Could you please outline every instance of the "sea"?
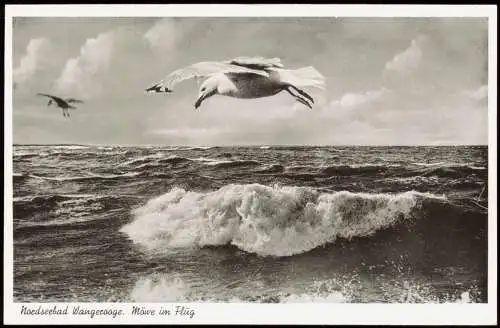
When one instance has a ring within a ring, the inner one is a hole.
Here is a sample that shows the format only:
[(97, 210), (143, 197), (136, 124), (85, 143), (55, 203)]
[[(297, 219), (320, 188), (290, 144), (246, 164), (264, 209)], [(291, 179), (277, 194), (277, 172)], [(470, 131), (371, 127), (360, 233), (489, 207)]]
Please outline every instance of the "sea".
[(487, 303), (488, 146), (390, 147), (258, 146), (236, 147), (43, 145), (13, 145), (13, 214), (14, 302), (235, 302), (248, 303), (327, 302), (338, 303)]

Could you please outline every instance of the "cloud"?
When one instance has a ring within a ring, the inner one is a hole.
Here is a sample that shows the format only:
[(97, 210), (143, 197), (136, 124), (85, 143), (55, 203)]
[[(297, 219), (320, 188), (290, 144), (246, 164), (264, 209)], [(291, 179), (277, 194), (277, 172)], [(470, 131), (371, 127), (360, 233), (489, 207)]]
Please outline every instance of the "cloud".
[(368, 91), (363, 93), (347, 93), (343, 95), (340, 99), (334, 100), (330, 103), (330, 107), (335, 109), (339, 108), (346, 109), (352, 109), (383, 100), (385, 96), (389, 94), (391, 91), (385, 88), (380, 88), (382, 89)]
[(486, 85), (482, 85), (484, 86), (480, 86), (478, 89), (472, 90), (468, 90), (464, 91), (464, 94), (471, 99), (476, 101), (480, 101), (484, 99), (487, 99), (488, 95), (488, 86)]
[(146, 32), (143, 36), (144, 39), (146, 39), (152, 49), (161, 53), (167, 53), (174, 49), (177, 39), (175, 23), (169, 18), (165, 18), (160, 20), (156, 22), (154, 26)]
[(157, 140), (167, 140), (172, 144), (179, 144), (202, 145), (216, 144), (227, 138), (228, 134), (231, 135), (233, 131), (225, 127), (219, 126), (215, 126), (213, 127), (190, 127), (168, 128), (152, 130), (146, 134), (160, 138), (162, 138)]
[(99, 79), (103, 72), (108, 69), (111, 59), (115, 37), (115, 33), (111, 30), (110, 32), (102, 33), (95, 38), (91, 38), (86, 40), (85, 44), (81, 47), (79, 56), (71, 58), (67, 61), (61, 74), (56, 81), (55, 85), (56, 91), (68, 95), (84, 97), (90, 97), (95, 95), (101, 90)]
[(403, 74), (409, 73), (415, 70), (418, 66), (421, 60), (422, 56), (422, 45), (425, 40), (425, 36), (419, 36), (411, 41), (411, 45), (407, 49), (402, 52), (395, 55), (391, 60), (386, 63), (385, 68), (386, 72), (395, 72)]
[(222, 131), (218, 128), (197, 128), (186, 127), (182, 128), (164, 129), (159, 130), (155, 130), (151, 131), (152, 134), (156, 134), (175, 137), (188, 137), (192, 138), (207, 137), (215, 135), (220, 133)]
[(34, 39), (31, 39), (27, 46), (25, 55), (21, 59), (18, 66), (13, 70), (13, 74), (14, 84), (16, 88), (21, 85), (28, 83), (40, 69), (44, 68), (47, 62), (50, 49), (51, 49), (51, 45), (49, 40), (45, 38), (38, 38)]

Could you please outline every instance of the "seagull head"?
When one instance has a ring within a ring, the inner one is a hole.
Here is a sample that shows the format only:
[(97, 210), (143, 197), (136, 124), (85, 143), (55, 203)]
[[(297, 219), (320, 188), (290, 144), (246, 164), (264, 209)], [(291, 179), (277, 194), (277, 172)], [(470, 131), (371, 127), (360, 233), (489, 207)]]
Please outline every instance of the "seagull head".
[(204, 100), (218, 93), (218, 80), (214, 77), (212, 77), (203, 82), (200, 87), (199, 92), (198, 98), (195, 103), (194, 105), (196, 109), (199, 107)]

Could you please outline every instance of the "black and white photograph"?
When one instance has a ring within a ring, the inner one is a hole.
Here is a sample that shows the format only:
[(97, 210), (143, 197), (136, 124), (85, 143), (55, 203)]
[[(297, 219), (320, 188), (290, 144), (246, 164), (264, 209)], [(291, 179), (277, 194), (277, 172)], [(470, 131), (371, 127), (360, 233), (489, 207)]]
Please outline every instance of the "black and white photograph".
[(5, 196), (4, 235), (11, 262), (4, 267), (12, 289), (4, 289), (11, 303), (24, 305), (15, 309), (16, 320), (25, 320), (56, 304), (74, 314), (89, 314), (84, 304), (130, 305), (125, 314), (147, 315), (147, 303), (169, 316), (195, 320), (194, 304), (317, 304), (335, 315), (336, 307), (348, 304), (432, 304), (437, 307), (452, 304), (496, 304), (496, 263), (491, 263), (496, 236), (496, 170), (496, 73), (492, 77), (492, 52), (496, 71), (496, 28), (492, 51), (491, 18), (496, 26), (496, 7), (484, 6), (470, 16), (448, 10), (444, 15), (412, 16), (412, 6), (394, 17), (372, 5), (352, 14), (306, 14), (316, 5), (299, 5), (302, 15), (265, 14), (253, 15), (240, 10), (230, 14), (186, 6), (180, 15), (166, 5), (150, 6), (149, 15), (129, 4), (127, 12), (107, 10), (98, 15), (70, 5), (66, 17), (61, 6), (37, 5), (25, 14), (17, 7), (6, 23), (6, 37), (5, 132)]

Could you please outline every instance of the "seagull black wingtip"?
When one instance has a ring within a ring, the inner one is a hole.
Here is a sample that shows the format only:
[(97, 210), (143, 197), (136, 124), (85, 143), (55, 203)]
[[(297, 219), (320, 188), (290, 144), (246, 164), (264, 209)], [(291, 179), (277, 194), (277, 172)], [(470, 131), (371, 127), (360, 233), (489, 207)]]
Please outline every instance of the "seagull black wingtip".
[(172, 93), (172, 90), (169, 89), (165, 87), (163, 91), (162, 88), (162, 87), (158, 85), (156, 85), (146, 89), (144, 90), (147, 92), (163, 93), (162, 92), (168, 93)]

